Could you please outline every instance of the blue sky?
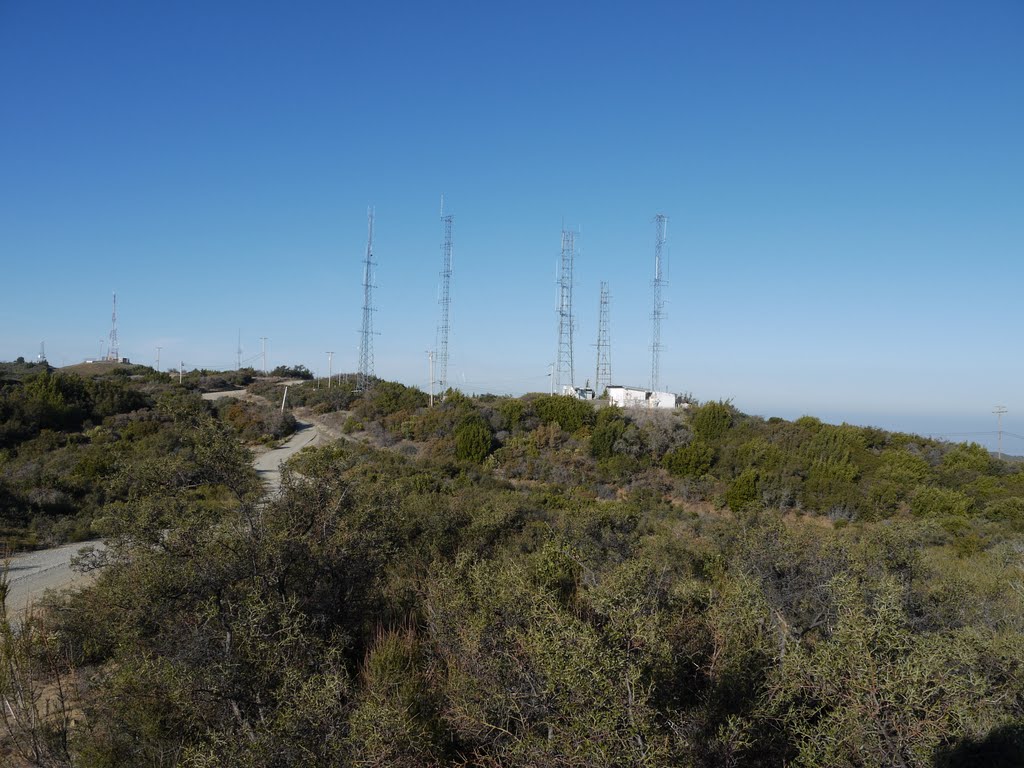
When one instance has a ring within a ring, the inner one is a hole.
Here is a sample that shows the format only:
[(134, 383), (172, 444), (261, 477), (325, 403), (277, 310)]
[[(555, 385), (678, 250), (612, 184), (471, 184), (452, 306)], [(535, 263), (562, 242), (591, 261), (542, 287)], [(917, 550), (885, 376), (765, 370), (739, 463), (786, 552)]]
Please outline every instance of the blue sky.
[(185, 361), (187, 366), (233, 367), (239, 328), (246, 359), (259, 353), (259, 336), (269, 337), (269, 361), (326, 370), (328, 350), (335, 350), (335, 371), (356, 368), (366, 207), (376, 207), (376, 373), (425, 388), (438, 315), (439, 194), (456, 217), (450, 379), (470, 392), (544, 390), (556, 348), (555, 273), (562, 222), (580, 229), (575, 292), (577, 379), (593, 376), (599, 282), (610, 282), (613, 379), (643, 386), (648, 380), (655, 213), (669, 215), (670, 280), (663, 332), (662, 383), (702, 399), (731, 398), (746, 412), (788, 416), (810, 413), (926, 432), (994, 429), (993, 404), (1010, 407), (1003, 425), (1024, 435), (1021, 347), (1024, 208), (1024, 5), (1017, 0), (955, 2), (380, 3), (0, 2), (0, 251), (4, 288), (0, 311), (0, 359), (36, 355), (41, 339), (55, 365), (97, 355), (109, 329), (111, 291), (118, 291), (121, 352), (142, 363)]

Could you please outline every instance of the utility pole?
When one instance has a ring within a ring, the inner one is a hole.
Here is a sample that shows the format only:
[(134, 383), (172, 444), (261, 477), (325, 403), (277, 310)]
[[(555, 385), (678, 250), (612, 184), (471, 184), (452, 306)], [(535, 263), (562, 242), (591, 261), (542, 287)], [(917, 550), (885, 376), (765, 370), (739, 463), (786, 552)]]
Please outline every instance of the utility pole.
[(183, 369), (184, 365), (183, 361), (180, 361), (179, 372), (179, 385), (182, 384), (183, 380)]
[(548, 374), (550, 386), (550, 394), (554, 395), (554, 375), (555, 363), (549, 363), (549, 372)]
[(432, 409), (434, 402), (434, 352), (431, 350), (427, 352), (428, 356), (429, 376), (429, 404)]
[(156, 349), (157, 353), (156, 358), (156, 370), (159, 374), (160, 370), (160, 360), (162, 347), (157, 345)]
[(998, 457), (1001, 461), (1002, 457), (1001, 442), (1002, 434), (1001, 421), (1002, 415), (1008, 412), (1008, 409), (1004, 406), (998, 405), (994, 407), (992, 412), (997, 415), (998, 443)]
[(264, 376), (268, 375), (267, 374), (266, 344), (268, 337), (260, 337), (261, 344), (262, 366)]
[(236, 369), (239, 370), (241, 369), (242, 350), (241, 343), (241, 333), (239, 328), (238, 333), (238, 337), (236, 351)]
[(328, 388), (331, 388), (332, 384), (333, 368), (333, 359), (334, 351), (329, 351), (325, 353), (328, 355), (329, 365)]

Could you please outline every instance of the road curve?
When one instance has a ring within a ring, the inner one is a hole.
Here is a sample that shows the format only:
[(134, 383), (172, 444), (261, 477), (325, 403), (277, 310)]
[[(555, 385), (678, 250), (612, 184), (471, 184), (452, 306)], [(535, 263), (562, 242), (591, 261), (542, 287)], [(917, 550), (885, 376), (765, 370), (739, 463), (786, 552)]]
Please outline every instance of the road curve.
[[(57, 590), (86, 583), (93, 578), (93, 574), (75, 572), (70, 566), (72, 558), (85, 546), (100, 548), (104, 546), (101, 540), (67, 545), (13, 555), (6, 563), (8, 584), (6, 606), (8, 615), (14, 617), (21, 614), (48, 590)], [(270, 492), (275, 493), (280, 487), (280, 465), (302, 448), (321, 444), (326, 437), (318, 426), (306, 421), (297, 421), (297, 430), (282, 445), (254, 457), (253, 465)], [(223, 395), (236, 395), (231, 391)]]
[(319, 426), (309, 422), (297, 420), (296, 425), (296, 431), (281, 445), (257, 456), (252, 464), (261, 478), (271, 492), (279, 490), (281, 477), (280, 467), (290, 457), (305, 447), (320, 445), (323, 441), (324, 437)]

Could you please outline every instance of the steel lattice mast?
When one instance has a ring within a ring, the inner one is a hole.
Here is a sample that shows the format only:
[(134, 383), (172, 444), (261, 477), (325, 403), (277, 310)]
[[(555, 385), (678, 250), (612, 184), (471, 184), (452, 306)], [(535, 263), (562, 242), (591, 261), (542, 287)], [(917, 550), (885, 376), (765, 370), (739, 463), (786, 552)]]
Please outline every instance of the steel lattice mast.
[(374, 361), (372, 344), (373, 330), (373, 315), (374, 309), (372, 303), (373, 275), (373, 267), (377, 264), (373, 259), (373, 243), (374, 209), (370, 208), (368, 212), (368, 238), (364, 266), (364, 275), (363, 280), (364, 296), (360, 345), (359, 350), (359, 364), (356, 385), (356, 391), (365, 391), (370, 385), (370, 380), (374, 373)]
[(441, 220), (443, 228), (442, 259), (441, 281), (439, 302), (441, 309), (441, 315), (438, 330), (438, 349), (436, 359), (438, 390), (443, 394), (448, 389), (448, 380), (447, 376), (449, 356), (448, 346), (450, 325), (450, 287), (452, 272), (452, 242), (453, 216), (443, 214), (443, 196), (441, 206)]
[(117, 303), (116, 292), (114, 292), (113, 297), (112, 324), (111, 330), (109, 335), (109, 339), (107, 355), (107, 359), (111, 361), (119, 361), (119, 347), (117, 327)]
[(557, 360), (554, 373), (556, 391), (560, 392), (564, 386), (574, 386), (573, 340), (574, 320), (572, 309), (573, 281), (573, 273), (575, 254), (575, 232), (563, 228), (562, 233), (561, 264), (560, 269), (558, 319), (559, 319)]
[(664, 317), (664, 303), (662, 297), (662, 288), (667, 281), (664, 279), (662, 262), (663, 250), (667, 234), (667, 216), (658, 213), (655, 218), (656, 231), (655, 254), (655, 274), (653, 282), (653, 318), (651, 385), (652, 391), (658, 391), (660, 384), (660, 353), (662, 349), (661, 338), (661, 324)]
[(610, 342), (609, 308), (610, 302), (608, 283), (601, 281), (600, 289), (599, 312), (596, 367), (594, 383), (594, 391), (599, 397), (611, 383)]

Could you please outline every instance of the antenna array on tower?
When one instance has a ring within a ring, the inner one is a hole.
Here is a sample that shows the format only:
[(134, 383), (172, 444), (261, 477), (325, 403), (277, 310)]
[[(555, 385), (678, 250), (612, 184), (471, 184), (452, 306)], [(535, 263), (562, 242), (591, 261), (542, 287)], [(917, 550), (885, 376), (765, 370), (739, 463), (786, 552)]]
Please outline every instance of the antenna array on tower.
[(436, 360), (438, 389), (443, 394), (448, 388), (447, 374), (449, 355), (448, 348), (450, 324), (450, 286), (452, 271), (452, 239), (453, 215), (444, 215), (442, 196), (441, 213), (441, 219), (443, 227), (442, 259), (441, 282), (439, 303), (441, 307), (441, 317), (438, 329), (438, 348)]
[(574, 321), (572, 309), (573, 273), (575, 254), (575, 231), (563, 229), (559, 286), (558, 327), (558, 345), (554, 377), (554, 386), (559, 393), (564, 386), (574, 386), (573, 343)]
[(667, 233), (667, 216), (658, 213), (655, 218), (656, 232), (655, 255), (655, 276), (653, 282), (653, 318), (651, 385), (652, 391), (658, 391), (660, 384), (660, 353), (662, 349), (661, 340), (661, 323), (664, 317), (664, 303), (662, 297), (662, 288), (667, 281), (663, 278), (662, 263), (662, 256)]
[(119, 353), (119, 347), (117, 327), (117, 298), (116, 291), (113, 295), (112, 326), (109, 336), (108, 348), (106, 358), (107, 360), (116, 362), (120, 360)]
[(600, 288), (599, 312), (597, 349), (597, 358), (594, 385), (594, 391), (599, 397), (611, 383), (609, 312), (610, 299), (608, 282), (601, 281)]
[(364, 296), (360, 345), (359, 350), (359, 364), (356, 383), (356, 391), (364, 391), (369, 388), (371, 378), (374, 374), (374, 364), (372, 343), (373, 331), (373, 323), (372, 319), (374, 310), (372, 304), (373, 268), (376, 264), (373, 260), (373, 239), (374, 211), (371, 207), (368, 211), (368, 239), (364, 264), (364, 276), (363, 280)]

